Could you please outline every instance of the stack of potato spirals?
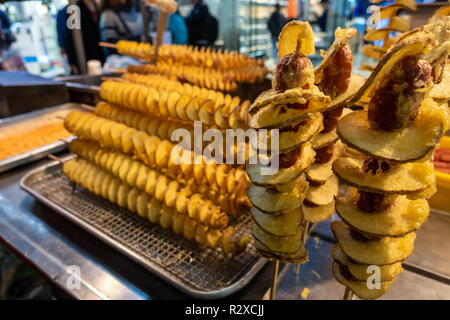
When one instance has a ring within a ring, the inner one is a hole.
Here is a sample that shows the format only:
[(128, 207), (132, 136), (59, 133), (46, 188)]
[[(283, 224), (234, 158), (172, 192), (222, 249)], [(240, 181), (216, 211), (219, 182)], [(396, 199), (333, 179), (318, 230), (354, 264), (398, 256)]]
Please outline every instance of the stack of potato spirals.
[(347, 194), (336, 199), (336, 210), (342, 221), (332, 223), (332, 230), (338, 243), (332, 250), (334, 278), (363, 299), (375, 299), (385, 294), (403, 268), (402, 263), (413, 251), (416, 232), (427, 219), (429, 212), (428, 200), (436, 191), (434, 171), (430, 158), (448, 126), (450, 119), (447, 107), (428, 97), (429, 90), (441, 81), (440, 74), (444, 68), (446, 59), (450, 51), (448, 35), (441, 40), (435, 30), (442, 30), (441, 26), (450, 26), (446, 20), (415, 30), (388, 50), (378, 64), (375, 72), (348, 103), (365, 98), (369, 101), (368, 110), (351, 113), (341, 119), (338, 125), (338, 133), (342, 141), (350, 147), (359, 151), (353, 151), (354, 157), (343, 157), (334, 162), (333, 169), (342, 182), (352, 187)]
[[(181, 234), (188, 239), (193, 239), (200, 244), (206, 244), (212, 248), (221, 246), (225, 254), (237, 254), (244, 251), (249, 237), (237, 238), (235, 229), (228, 225), (228, 214), (237, 215), (245, 211), (246, 204), (245, 193), (245, 172), (225, 165), (217, 165), (213, 162), (206, 164), (205, 159), (198, 164), (174, 163), (170, 155), (174, 146), (170, 141), (164, 140), (119, 123), (99, 117), (74, 111), (65, 118), (65, 127), (79, 138), (71, 143), (70, 148), (79, 157), (64, 163), (64, 172), (68, 178), (95, 193), (148, 219), (152, 222), (160, 224), (164, 228), (171, 228), (174, 233)], [(192, 152), (189, 157), (195, 157)]]

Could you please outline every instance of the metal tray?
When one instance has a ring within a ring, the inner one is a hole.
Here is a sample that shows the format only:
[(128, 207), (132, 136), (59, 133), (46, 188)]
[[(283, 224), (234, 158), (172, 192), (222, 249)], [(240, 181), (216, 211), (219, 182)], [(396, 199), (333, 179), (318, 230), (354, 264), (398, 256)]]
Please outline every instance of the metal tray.
[[(244, 287), (258, 272), (267, 261), (259, 257), (251, 243), (242, 254), (232, 257), (224, 256), (220, 249), (212, 249), (200, 246), (154, 224), (89, 192), (79, 186), (73, 191), (73, 184), (62, 174), (61, 163), (53, 162), (45, 166), (40, 167), (26, 174), (20, 181), (20, 186), (38, 200), (66, 218), (134, 260), (150, 271), (182, 291), (195, 298), (210, 299), (222, 298), (230, 295)], [(246, 215), (229, 223), (237, 227), (239, 233), (249, 233), (250, 217)]]
[[(9, 126), (24, 124), (28, 122), (36, 121), (40, 118), (46, 116), (64, 117), (69, 112), (75, 110), (89, 111), (92, 112), (94, 108), (86, 105), (75, 103), (68, 103), (59, 106), (43, 109), (20, 115), (0, 120), (0, 127), (5, 128)], [(0, 161), (0, 173), (27, 163), (41, 159), (50, 154), (58, 152), (66, 149), (68, 145), (62, 139), (51, 143), (31, 150), (27, 152), (10, 157)], [(65, 139), (68, 143), (72, 138)]]

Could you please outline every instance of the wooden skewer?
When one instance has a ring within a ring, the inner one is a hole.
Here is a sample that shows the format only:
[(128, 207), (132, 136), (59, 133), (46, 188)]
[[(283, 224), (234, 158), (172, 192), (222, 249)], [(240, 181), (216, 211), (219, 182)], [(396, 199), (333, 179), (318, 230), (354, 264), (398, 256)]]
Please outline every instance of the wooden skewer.
[(275, 298), (276, 293), (278, 276), (279, 262), (280, 261), (276, 260), (274, 261), (273, 262), (272, 277), (271, 281), (270, 300), (274, 300)]
[(101, 77), (101, 80), (104, 81), (109, 81), (124, 82), (129, 83), (129, 81), (125, 79), (118, 77)]
[(102, 47), (112, 48), (116, 49), (117, 48), (117, 44), (113, 43), (103, 42), (99, 42), (98, 45)]
[(56, 115), (55, 118), (63, 120), (65, 120), (65, 117), (58, 115)]
[(348, 288), (346, 288), (344, 295), (343, 300), (353, 300), (354, 295), (352, 291)]
[(51, 154), (49, 154), (48, 157), (49, 158), (53, 160), (55, 160), (62, 164), (64, 164), (64, 161), (58, 157)]
[[(310, 221), (306, 221), (305, 226), (305, 234), (303, 238), (303, 245), (304, 247), (309, 236), (309, 232), (310, 223), (311, 223)], [(297, 262), (294, 270), (294, 274), (297, 275), (299, 274), (301, 264)]]

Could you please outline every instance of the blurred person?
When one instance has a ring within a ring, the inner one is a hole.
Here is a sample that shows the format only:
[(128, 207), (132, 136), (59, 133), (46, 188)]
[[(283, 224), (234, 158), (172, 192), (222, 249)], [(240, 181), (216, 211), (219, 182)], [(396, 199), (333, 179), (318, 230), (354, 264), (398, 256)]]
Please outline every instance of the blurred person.
[(267, 23), (268, 28), (271, 34), (272, 40), (272, 52), (273, 58), (276, 62), (278, 59), (278, 51), (277, 47), (278, 41), (278, 37), (283, 27), (286, 23), (287, 21), (285, 17), (281, 12), (281, 6), (278, 4), (275, 5), (275, 10), (271, 15)]
[(322, 0), (321, 2), (322, 8), (322, 12), (317, 21), (321, 31), (324, 32), (326, 31), (327, 27), (327, 21), (329, 9), (329, 4), (328, 0)]
[(175, 44), (183, 45), (188, 43), (188, 32), (186, 24), (184, 20), (181, 16), (178, 10), (175, 13), (170, 15), (168, 25), (168, 30), (171, 32), (172, 36), (172, 43)]
[(202, 0), (191, 0), (191, 2), (194, 6), (188, 17), (185, 19), (186, 25), (188, 29), (188, 34), (189, 44), (199, 46), (210, 46), (214, 44), (217, 39), (218, 35), (218, 23), (217, 19), (210, 14), (208, 7), (204, 4)]
[(24, 65), (22, 59), (19, 54), (18, 50), (11, 47), (11, 44), (17, 40), (11, 30), (12, 23), (8, 16), (4, 11), (0, 10), (0, 22), (1, 26), (0, 31), (0, 70), (11, 71), (24, 70)]
[[(84, 49), (86, 61), (93, 60), (105, 61), (105, 57), (102, 49), (98, 44), (100, 41), (100, 35), (98, 30), (99, 10), (95, 1), (93, 0), (78, 0), (76, 4), (80, 10), (80, 22)], [(58, 11), (57, 16), (57, 26), (58, 42), (62, 48), (61, 53), (66, 56), (72, 72), (73, 74), (80, 73), (81, 68), (79, 66), (73, 38), (73, 34), (71, 30), (67, 28), (67, 22), (68, 16), (67, 6)]]
[[(100, 5), (101, 16), (100, 17), (100, 33), (101, 41), (112, 43), (115, 43), (120, 40), (141, 41), (143, 29), (142, 24), (142, 16), (135, 8), (133, 0), (101, 0)], [(117, 53), (116, 49), (106, 48), (105, 49), (106, 54), (109, 55)]]

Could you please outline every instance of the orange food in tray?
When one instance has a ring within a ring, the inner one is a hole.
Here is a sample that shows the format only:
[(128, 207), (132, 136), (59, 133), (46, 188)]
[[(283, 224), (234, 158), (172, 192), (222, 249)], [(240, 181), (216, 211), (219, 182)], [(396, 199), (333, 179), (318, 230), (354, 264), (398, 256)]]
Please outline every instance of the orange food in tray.
[(73, 136), (64, 127), (63, 121), (57, 120), (50, 123), (45, 123), (33, 126), (14, 128), (16, 130), (5, 130), (3, 133), (0, 129), (0, 161), (16, 155), (22, 154), (32, 150), (38, 148), (56, 141), (59, 139), (64, 139)]

